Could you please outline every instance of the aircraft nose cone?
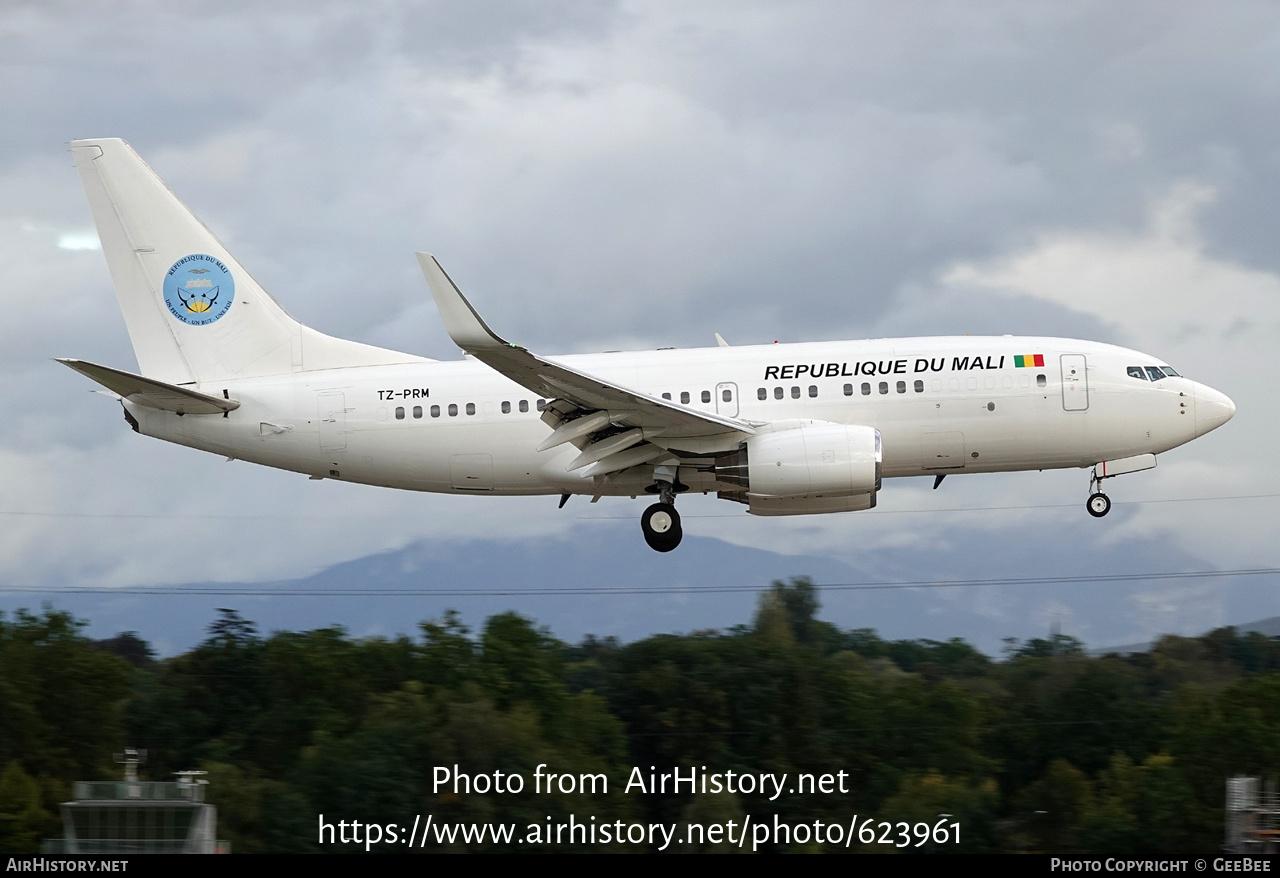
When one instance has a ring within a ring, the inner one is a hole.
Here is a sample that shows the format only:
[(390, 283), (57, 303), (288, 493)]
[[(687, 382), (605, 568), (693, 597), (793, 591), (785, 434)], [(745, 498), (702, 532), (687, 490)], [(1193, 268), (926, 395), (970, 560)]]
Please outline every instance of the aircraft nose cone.
[(1232, 400), (1224, 394), (1203, 385), (1197, 385), (1195, 391), (1195, 436), (1201, 436), (1224, 424), (1234, 416), (1236, 408)]

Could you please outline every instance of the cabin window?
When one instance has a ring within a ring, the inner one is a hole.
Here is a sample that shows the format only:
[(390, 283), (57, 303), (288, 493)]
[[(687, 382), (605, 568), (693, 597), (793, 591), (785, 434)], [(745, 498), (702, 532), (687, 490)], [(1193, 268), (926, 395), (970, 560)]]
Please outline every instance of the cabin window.
[(405, 411), (404, 407), (397, 407), (395, 410), (395, 416), (397, 420), (403, 420), (405, 417)]
[(864, 382), (861, 386), (861, 391), (862, 395), (867, 396), (871, 394), (871, 387), (870, 383)]
[(791, 389), (791, 397), (794, 399), (799, 399), (801, 395), (801, 391), (799, 386), (793, 386)]
[(412, 411), (414, 419), (421, 419), (423, 416), (423, 408), (420, 406), (414, 406)]
[(503, 414), (511, 413), (511, 405), (510, 401), (503, 401), (501, 404), (501, 410)]
[(758, 400), (767, 400), (768, 394), (766, 388), (762, 387), (758, 389)]
[(808, 389), (808, 394), (810, 398), (816, 398), (818, 395), (818, 387), (815, 385), (810, 385)]
[(448, 404), (448, 413), (450, 417), (456, 417), (458, 414), (458, 408), (457, 404)]
[(539, 399), (537, 402), (537, 410), (540, 412), (545, 410), (548, 401), (544, 399)]
[(1146, 370), (1152, 381), (1157, 381), (1166, 377), (1163, 372), (1159, 367), (1151, 366), (1147, 366)]
[(1037, 386), (1041, 388), (1045, 387), (1047, 382), (1045, 374), (1038, 374), (1036, 377)]
[(703, 390), (700, 396), (702, 403), (706, 404), (711, 402), (711, 392), (708, 390)]
[(923, 380), (916, 379), (914, 383), (914, 391), (917, 393), (922, 393), (924, 390), (924, 384)]
[(1170, 367), (1166, 365), (1161, 367), (1166, 376), (1171, 377), (1181, 377), (1177, 372)]
[(432, 405), (430, 408), (431, 417), (436, 418), (440, 417), (441, 412), (439, 405)]
[(476, 411), (476, 407), (474, 403), (468, 402), (465, 409), (467, 415), (475, 415)]
[(784, 398), (784, 389), (780, 386), (774, 388), (774, 399), (780, 400)]
[(664, 399), (669, 401), (673, 398), (669, 392), (665, 392), (660, 395)]
[(690, 394), (686, 391), (680, 393), (680, 400), (681, 404), (688, 404), (690, 401)]
[(529, 410), (528, 400), (520, 400), (518, 406), (519, 411), (522, 413), (528, 412)]
[(898, 393), (902, 394), (906, 392), (906, 381), (896, 381), (896, 389)]
[(727, 388), (722, 391), (722, 401), (726, 403), (732, 402), (732, 390)]
[(1139, 366), (1130, 366), (1126, 368), (1127, 376), (1145, 381), (1148, 380), (1147, 376), (1143, 368)]
[(843, 387), (843, 392), (845, 396), (853, 396), (853, 385), (846, 383)]
[(883, 395), (889, 393), (889, 386), (887, 382), (879, 382), (879, 393)]

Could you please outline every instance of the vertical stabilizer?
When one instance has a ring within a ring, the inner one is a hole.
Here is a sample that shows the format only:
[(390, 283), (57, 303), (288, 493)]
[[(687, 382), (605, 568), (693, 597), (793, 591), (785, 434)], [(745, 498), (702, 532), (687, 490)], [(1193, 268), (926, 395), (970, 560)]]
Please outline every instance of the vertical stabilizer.
[(327, 336), (305, 327), (290, 317), (122, 139), (77, 140), (71, 144), (142, 374), (174, 385), (360, 365), (412, 362), (421, 358)]

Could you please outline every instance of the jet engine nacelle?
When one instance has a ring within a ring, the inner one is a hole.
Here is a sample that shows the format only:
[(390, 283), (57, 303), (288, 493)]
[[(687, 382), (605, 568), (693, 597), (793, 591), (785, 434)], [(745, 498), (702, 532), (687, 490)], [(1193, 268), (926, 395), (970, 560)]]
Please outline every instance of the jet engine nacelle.
[[(881, 440), (879, 431), (871, 427), (830, 424), (811, 424), (790, 429), (756, 435), (739, 445), (738, 450), (717, 457), (714, 470), (717, 480), (738, 487), (737, 491), (723, 492), (722, 496), (752, 504), (761, 506), (762, 514), (789, 514), (873, 507), (881, 482)], [(836, 503), (839, 498), (861, 498), (857, 503)]]

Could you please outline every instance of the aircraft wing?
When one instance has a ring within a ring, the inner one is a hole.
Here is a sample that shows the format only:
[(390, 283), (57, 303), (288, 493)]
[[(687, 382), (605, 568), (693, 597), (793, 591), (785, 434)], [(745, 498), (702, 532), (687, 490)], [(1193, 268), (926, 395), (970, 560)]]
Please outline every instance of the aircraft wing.
[(239, 401), (221, 398), (81, 360), (58, 358), (57, 361), (88, 377), (122, 398), (146, 407), (183, 414), (222, 414), (239, 408)]
[(749, 422), (713, 413), (693, 410), (549, 360), (501, 338), (489, 328), (431, 254), (419, 252), (417, 256), (449, 335), (462, 349), (522, 386), (544, 397), (569, 401), (585, 412), (608, 411), (612, 423), (642, 428), (664, 438), (706, 437), (736, 433), (752, 436), (756, 431)]

